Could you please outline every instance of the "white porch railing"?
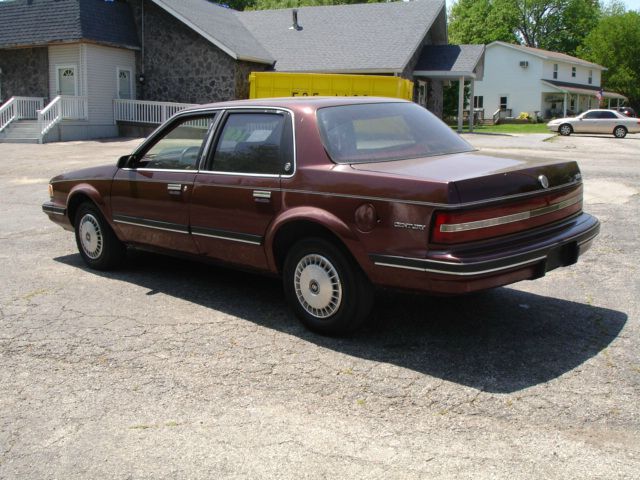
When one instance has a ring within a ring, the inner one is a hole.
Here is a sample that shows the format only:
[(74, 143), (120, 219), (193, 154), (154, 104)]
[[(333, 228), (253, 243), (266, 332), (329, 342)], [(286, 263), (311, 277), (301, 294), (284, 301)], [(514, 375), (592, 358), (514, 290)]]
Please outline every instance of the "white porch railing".
[(37, 111), (43, 107), (44, 103), (44, 98), (38, 97), (12, 97), (0, 107), (0, 132), (9, 125), (12, 121), (22, 119), (33, 119), (37, 118)]
[(167, 102), (116, 99), (114, 102), (114, 121), (121, 121), (146, 124), (160, 124), (176, 113), (184, 109), (198, 105), (196, 104), (191, 104)]
[(58, 123), (64, 119), (86, 120), (88, 117), (88, 110), (87, 97), (63, 96), (57, 96), (43, 109), (38, 111), (38, 122), (41, 139)]

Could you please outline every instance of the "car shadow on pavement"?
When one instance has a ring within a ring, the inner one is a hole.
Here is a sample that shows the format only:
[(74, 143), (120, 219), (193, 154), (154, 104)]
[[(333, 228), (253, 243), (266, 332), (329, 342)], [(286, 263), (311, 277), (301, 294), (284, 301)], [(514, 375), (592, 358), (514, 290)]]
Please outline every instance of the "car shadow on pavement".
[(372, 320), (367, 326), (349, 338), (324, 337), (308, 331), (299, 323), (286, 304), (279, 279), (142, 252), (134, 252), (124, 269), (112, 272), (100, 272), (87, 269), (78, 254), (55, 258), (58, 262), (88, 271), (94, 274), (148, 288), (150, 296), (160, 293), (210, 308), (302, 339), (322, 347), (359, 358), (387, 363), (492, 393), (509, 393), (549, 381), (579, 366), (602, 351), (617, 337), (627, 320), (627, 315), (621, 312), (591, 305), (538, 295), (509, 288), (500, 288), (480, 294), (459, 297), (441, 298), (385, 291), (378, 292)]

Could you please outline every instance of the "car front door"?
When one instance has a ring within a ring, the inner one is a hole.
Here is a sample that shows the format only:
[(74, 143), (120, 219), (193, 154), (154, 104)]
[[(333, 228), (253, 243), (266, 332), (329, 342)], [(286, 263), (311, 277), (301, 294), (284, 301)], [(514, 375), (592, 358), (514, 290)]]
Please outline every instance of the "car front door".
[(292, 117), (288, 111), (273, 109), (248, 110), (247, 109), (227, 110), (220, 123), (213, 147), (204, 166), (197, 174), (191, 199), (191, 229), (200, 253), (214, 259), (261, 269), (267, 269), (267, 261), (263, 246), (266, 230), (281, 206), (282, 199), (280, 183), (281, 176), (292, 175), (295, 163), (293, 140)]
[(185, 114), (178, 117), (143, 145), (129, 160), (127, 165), (117, 171), (112, 185), (111, 208), (114, 222), (125, 240), (132, 243), (157, 247), (196, 254), (197, 250), (189, 229), (189, 204), (193, 191), (193, 187), (199, 162), (203, 155), (211, 129), (215, 119), (215, 114), (204, 115)]

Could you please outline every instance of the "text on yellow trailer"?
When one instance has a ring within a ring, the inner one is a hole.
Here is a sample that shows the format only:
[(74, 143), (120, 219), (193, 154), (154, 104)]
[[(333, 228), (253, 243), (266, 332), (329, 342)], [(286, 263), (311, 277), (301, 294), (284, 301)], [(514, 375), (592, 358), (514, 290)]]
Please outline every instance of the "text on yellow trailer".
[(324, 74), (265, 72), (252, 72), (249, 77), (250, 85), (250, 98), (271, 98), (297, 96), (370, 96), (400, 98), (413, 101), (413, 82), (399, 77), (387, 76), (362, 75)]

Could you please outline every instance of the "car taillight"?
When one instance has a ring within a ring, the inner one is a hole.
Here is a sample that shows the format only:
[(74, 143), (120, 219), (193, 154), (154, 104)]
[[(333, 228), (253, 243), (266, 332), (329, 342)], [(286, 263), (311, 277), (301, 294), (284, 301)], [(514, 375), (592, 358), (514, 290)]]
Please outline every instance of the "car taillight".
[(569, 216), (582, 210), (582, 195), (575, 193), (571, 196), (563, 196), (557, 197), (552, 200), (548, 197), (541, 197), (522, 203), (470, 210), (454, 211), (436, 211), (433, 216), (431, 232), (431, 242), (445, 244), (459, 243), (480, 240), (518, 232), (558, 220)]

